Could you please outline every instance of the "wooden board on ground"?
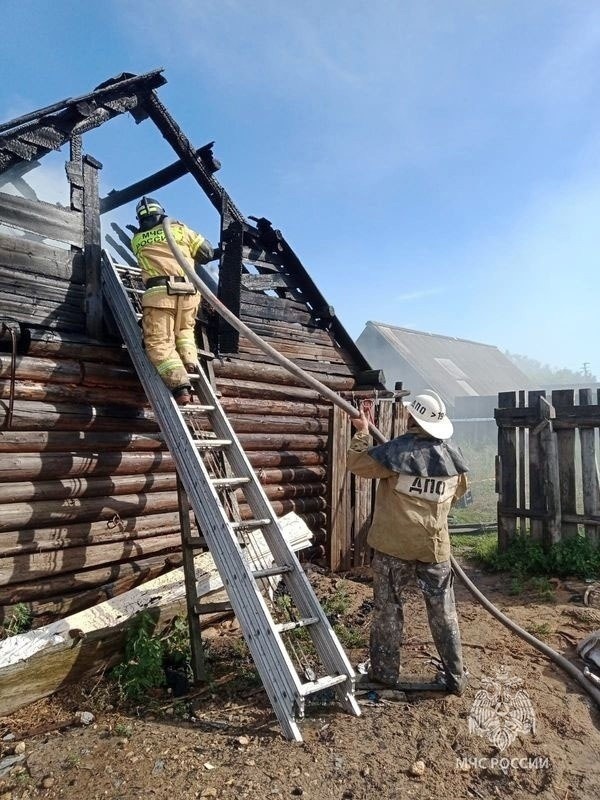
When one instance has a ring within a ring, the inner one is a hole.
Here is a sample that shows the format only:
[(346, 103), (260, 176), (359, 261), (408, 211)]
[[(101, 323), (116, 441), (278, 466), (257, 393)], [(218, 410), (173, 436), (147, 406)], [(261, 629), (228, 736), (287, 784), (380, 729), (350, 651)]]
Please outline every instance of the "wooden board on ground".
[[(185, 612), (185, 589), (182, 569), (176, 569), (119, 596), (41, 628), (0, 641), (0, 716), (4, 716), (85, 676), (98, 673), (120, 661), (127, 628), (144, 611), (155, 615), (158, 627), (163, 627), (178, 613)], [(195, 557), (198, 596), (204, 596), (222, 589), (223, 584), (209, 552)], [(312, 535), (306, 524), (293, 512), (278, 520), (288, 543), (295, 552), (310, 546)], [(259, 530), (251, 535), (253, 546), (244, 548), (255, 569), (267, 567), (268, 548)]]

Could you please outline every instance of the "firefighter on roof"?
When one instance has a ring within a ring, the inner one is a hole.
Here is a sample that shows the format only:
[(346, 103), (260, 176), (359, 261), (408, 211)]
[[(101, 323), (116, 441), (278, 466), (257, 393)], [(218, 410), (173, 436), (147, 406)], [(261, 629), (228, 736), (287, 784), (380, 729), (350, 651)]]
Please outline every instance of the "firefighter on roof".
[[(165, 383), (171, 390), (179, 405), (187, 405), (191, 400), (191, 386), (189, 382), (188, 373), (197, 371), (198, 356), (194, 333), (194, 328), (200, 299), (200, 295), (179, 266), (169, 247), (161, 222), (166, 215), (163, 207), (154, 199), (145, 196), (136, 205), (136, 214), (140, 230), (132, 238), (132, 248), (141, 269), (145, 290), (142, 299), (143, 315), (142, 322), (144, 341), (147, 354)], [(205, 264), (213, 259), (213, 249), (209, 241), (180, 222), (174, 221), (171, 225), (172, 235), (193, 269), (194, 263)]]

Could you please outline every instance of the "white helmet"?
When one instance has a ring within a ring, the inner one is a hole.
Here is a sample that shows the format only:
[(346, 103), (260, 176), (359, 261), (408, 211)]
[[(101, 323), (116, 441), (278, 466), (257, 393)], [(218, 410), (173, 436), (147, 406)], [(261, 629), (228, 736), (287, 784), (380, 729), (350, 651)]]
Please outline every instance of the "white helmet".
[(432, 390), (428, 390), (427, 392), (416, 396), (407, 406), (408, 412), (423, 430), (432, 436), (439, 439), (447, 439), (451, 437), (453, 433), (453, 425), (446, 413), (446, 407), (440, 396)]

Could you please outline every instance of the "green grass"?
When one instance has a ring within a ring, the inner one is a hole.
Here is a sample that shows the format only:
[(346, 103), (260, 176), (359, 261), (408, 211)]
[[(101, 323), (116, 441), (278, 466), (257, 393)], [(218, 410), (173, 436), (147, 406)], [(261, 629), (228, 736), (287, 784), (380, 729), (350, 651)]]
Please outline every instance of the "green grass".
[[(516, 536), (505, 553), (498, 553), (496, 533), (478, 535), (455, 534), (451, 536), (454, 554), (475, 561), (491, 572), (509, 572), (513, 579), (515, 585), (510, 589), (519, 594), (526, 586), (536, 592), (541, 599), (550, 600), (554, 595), (554, 589), (547, 580), (548, 576), (594, 579), (600, 578), (600, 547), (594, 545), (583, 536), (565, 539), (545, 551), (540, 542), (534, 540), (529, 536)], [(532, 577), (539, 579), (531, 582)], [(523, 588), (517, 588), (520, 582)]]

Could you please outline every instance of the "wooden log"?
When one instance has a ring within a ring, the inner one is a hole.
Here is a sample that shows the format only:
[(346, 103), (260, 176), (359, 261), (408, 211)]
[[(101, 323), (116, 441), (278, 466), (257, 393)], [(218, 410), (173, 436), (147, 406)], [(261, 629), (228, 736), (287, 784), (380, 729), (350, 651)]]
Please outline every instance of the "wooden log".
[[(285, 299), (269, 295), (256, 294), (242, 288), (240, 292), (241, 304), (247, 303), (261, 307), (265, 311), (264, 316), (268, 319), (273, 309), (277, 309), (286, 310), (290, 312), (301, 312), (310, 314), (304, 301), (298, 301)], [(293, 315), (289, 319), (294, 320)]]
[[(577, 514), (576, 493), (575, 454), (575, 430), (556, 430), (559, 465), (560, 491), (561, 510), (563, 514)], [(552, 403), (557, 410), (557, 417), (563, 408), (570, 408), (574, 406), (574, 390), (554, 390), (552, 394)], [(562, 523), (562, 537), (572, 538), (578, 535), (578, 525), (571, 523)]]
[[(181, 565), (182, 559), (180, 554), (171, 554), (166, 558), (162, 555), (151, 557), (133, 562), (124, 562), (114, 565), (114, 579), (89, 588), (79, 589), (74, 593), (61, 593), (25, 602), (33, 621), (33, 627), (37, 628), (42, 625), (51, 623), (66, 616), (122, 594)], [(18, 604), (0, 606), (0, 617), (8, 621)], [(19, 586), (10, 586), (14, 596), (18, 597)], [(93, 574), (94, 570), (90, 570), (87, 575)]]
[(268, 467), (309, 467), (324, 464), (326, 460), (326, 453), (324, 450), (316, 451), (310, 449), (302, 451), (272, 451), (268, 452), (256, 451), (247, 451), (247, 455), (250, 462), (255, 468)]
[(99, 477), (125, 475), (139, 475), (158, 472), (175, 472), (175, 463), (169, 451), (142, 451), (137, 453), (119, 452), (111, 452), (91, 453), (87, 456), (70, 453), (24, 454), (4, 454), (0, 459), (0, 483), (15, 481), (47, 480), (59, 476), (63, 479), (71, 477)]
[(177, 493), (172, 491), (90, 498), (70, 498), (65, 501), (41, 501), (3, 504), (0, 522), (0, 532), (18, 529), (37, 528), (51, 525), (103, 520), (118, 520), (133, 516), (140, 516), (177, 510)]
[[(32, 401), (15, 401), (9, 427), (13, 430), (90, 430), (102, 431), (127, 429), (134, 432), (157, 431), (158, 427), (150, 411), (128, 406), (104, 406), (87, 404), (47, 403)], [(0, 425), (7, 426), (9, 405), (7, 401), (0, 401)]]
[(174, 512), (126, 518), (117, 521), (113, 520), (20, 530), (0, 532), (0, 552), (3, 556), (18, 553), (50, 551), (71, 547), (79, 547), (85, 545), (92, 545), (179, 532), (179, 514)]
[[(503, 507), (516, 507), (517, 501), (516, 448), (516, 432), (515, 427), (498, 429), (498, 451), (500, 467), (500, 478), (498, 506), (498, 548), (500, 552), (504, 552), (515, 537), (516, 529), (516, 522), (514, 517), (501, 514)], [(509, 408), (513, 410), (516, 406), (516, 397), (515, 392), (501, 392), (498, 396), (498, 403), (499, 409)]]
[[(93, 387), (64, 384), (43, 383), (30, 381), (14, 381), (14, 396), (16, 400), (23, 400), (41, 402), (58, 403), (67, 401), (85, 404), (104, 404), (109, 399), (111, 403), (137, 407), (149, 406), (147, 399), (141, 388), (138, 392), (113, 389), (109, 393), (105, 387)], [(0, 381), (0, 398), (6, 399), (11, 396), (12, 386), (10, 381), (8, 379)]]
[[(78, 571), (76, 577), (69, 573), (47, 576), (43, 581), (34, 581), (16, 585), (10, 585), (0, 590), (0, 608), (8, 608), (24, 602), (35, 615), (42, 612), (48, 603), (62, 609), (81, 607), (82, 597), (87, 594), (95, 592), (111, 592), (130, 583), (134, 586), (141, 584), (155, 576), (180, 566), (182, 562), (181, 552), (158, 555), (91, 569)], [(60, 603), (57, 598), (66, 598), (73, 599), (68, 603)]]
[(335, 405), (330, 412), (330, 435), (328, 457), (329, 471), (327, 508), (329, 512), (328, 531), (329, 529), (328, 556), (329, 565), (334, 572), (351, 568), (351, 523), (350, 492), (351, 480), (346, 468), (346, 456), (351, 437), (349, 416)]
[[(290, 386), (303, 386), (302, 382), (282, 367), (266, 364), (245, 362), (240, 360), (236, 361), (223, 361), (215, 358), (214, 365), (216, 378), (227, 378), (241, 380), (263, 381), (268, 384), (274, 384)], [(331, 375), (324, 378), (322, 382), (330, 388), (337, 390), (352, 389), (355, 383), (354, 379)]]
[[(28, 356), (18, 356), (16, 362), (15, 375), (17, 379), (33, 381), (82, 385), (98, 387), (103, 385), (110, 391), (116, 388), (141, 390), (141, 385), (133, 369), (109, 364), (100, 364), (93, 362), (63, 359), (40, 358)], [(9, 354), (1, 354), (0, 359), (0, 377), (7, 378), (12, 374), (11, 358)]]
[[(596, 429), (583, 429), (579, 430), (581, 454), (582, 474), (583, 509), (586, 516), (600, 516), (600, 483), (596, 447)], [(592, 544), (600, 545), (600, 532), (598, 526), (585, 525), (585, 536)], [(579, 406), (587, 406), (592, 404), (591, 389), (579, 389)]]
[(328, 418), (303, 417), (291, 417), (279, 415), (261, 415), (245, 414), (241, 415), (231, 414), (229, 419), (236, 433), (253, 434), (256, 430), (269, 434), (326, 434), (328, 429)]
[(245, 398), (225, 396), (221, 398), (221, 405), (227, 414), (238, 414), (283, 415), (299, 417), (306, 416), (317, 418), (328, 417), (329, 406), (312, 403), (305, 403), (290, 401), (283, 401), (267, 400), (256, 398)]
[[(71, 573), (103, 565), (107, 565), (159, 553), (167, 553), (181, 548), (181, 538), (178, 532), (174, 534), (162, 534), (158, 536), (98, 544), (91, 546), (71, 547), (49, 552), (37, 552), (13, 555), (0, 558), (0, 586), (4, 587), (10, 584), (17, 584), (37, 580), (49, 574)], [(2, 602), (2, 592), (0, 592), (0, 605)]]
[[(266, 495), (271, 500), (276, 500), (294, 498), (325, 497), (327, 487), (325, 483), (293, 483), (289, 484), (268, 484), (263, 487)], [(240, 499), (243, 497), (242, 490), (238, 490)]]
[(83, 220), (81, 214), (42, 201), (32, 201), (16, 196), (0, 193), (0, 221), (16, 228), (34, 232), (46, 238), (62, 241), (79, 248), (83, 248)]
[(275, 483), (279, 484), (288, 483), (308, 483), (321, 482), (326, 477), (327, 471), (325, 467), (321, 466), (316, 466), (312, 467), (305, 467), (270, 469), (258, 468), (257, 475), (263, 485)]
[(0, 514), (1, 504), (13, 502), (26, 502), (44, 500), (57, 500), (69, 498), (95, 497), (153, 491), (168, 491), (176, 488), (176, 472), (149, 474), (145, 472), (141, 474), (117, 476), (67, 479), (39, 481), (29, 481), (0, 483)]
[[(174, 606), (179, 612), (185, 602), (185, 589), (182, 570), (175, 570), (159, 579), (146, 584), (133, 592), (114, 598), (95, 607), (37, 630), (9, 638), (0, 643), (0, 716), (10, 713), (24, 705), (51, 693), (68, 682), (81, 680), (82, 676), (97, 673), (121, 658), (125, 629), (141, 612), (150, 612), (158, 619), (172, 619)], [(201, 597), (222, 588), (222, 582), (210, 555), (206, 553), (195, 558), (196, 576), (196, 593)], [(295, 516), (282, 522), (285, 537), (293, 550), (297, 552), (310, 545), (310, 533), (304, 523)], [(253, 569), (263, 566), (268, 550), (259, 531), (252, 535), (252, 547), (247, 548)]]
[(217, 387), (223, 396), (231, 397), (251, 398), (280, 401), (305, 401), (315, 403), (322, 399), (320, 394), (314, 390), (293, 386), (277, 385), (254, 381), (218, 378), (216, 382)]
[[(304, 324), (308, 323), (313, 319), (310, 313), (304, 306), (304, 310), (300, 310), (292, 309), (273, 304), (267, 308), (265, 306), (252, 302), (242, 302), (240, 309), (240, 314), (239, 318), (246, 323), (250, 320), (254, 319), (266, 324), (272, 320), (298, 322)], [(260, 298), (260, 295), (247, 293), (249, 294), (249, 300), (254, 300)], [(271, 298), (277, 300), (280, 298)]]
[(296, 433), (284, 434), (240, 433), (238, 437), (245, 451), (263, 451), (267, 450), (286, 451), (313, 450), (326, 450), (328, 439), (326, 435), (307, 435)]
[(68, 332), (47, 331), (36, 329), (24, 329), (19, 344), (19, 352), (38, 358), (51, 357), (101, 362), (103, 364), (130, 364), (126, 349), (119, 342), (115, 342), (113, 346), (107, 346), (105, 342), (94, 340), (82, 334), (75, 334)]
[[(352, 368), (345, 363), (341, 362), (331, 362), (327, 361), (322, 363), (317, 360), (305, 360), (301, 358), (294, 357), (293, 360), (295, 364), (310, 373), (314, 373), (317, 377), (322, 374), (329, 375), (335, 375), (349, 377), (356, 383), (356, 379)], [(273, 358), (261, 352), (252, 353), (244, 352), (238, 352), (234, 354), (236, 360), (249, 361), (253, 363), (264, 363), (273, 365), (277, 365)], [(277, 350), (277, 345), (275, 340), (270, 342)], [(371, 394), (374, 394), (372, 387)]]
[(79, 284), (84, 282), (84, 273), (81, 254), (73, 250), (52, 247), (42, 242), (35, 241), (22, 237), (0, 234), (0, 264), (13, 271), (23, 272), (66, 280)]
[(109, 433), (80, 431), (73, 432), (37, 431), (0, 431), (0, 453), (30, 453), (67, 452), (76, 453), (80, 451), (91, 454), (112, 451), (150, 451), (165, 450), (166, 446), (161, 434), (145, 433), (141, 434), (122, 431)]

